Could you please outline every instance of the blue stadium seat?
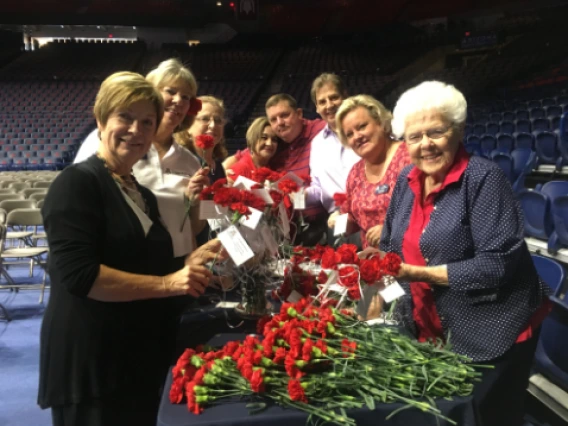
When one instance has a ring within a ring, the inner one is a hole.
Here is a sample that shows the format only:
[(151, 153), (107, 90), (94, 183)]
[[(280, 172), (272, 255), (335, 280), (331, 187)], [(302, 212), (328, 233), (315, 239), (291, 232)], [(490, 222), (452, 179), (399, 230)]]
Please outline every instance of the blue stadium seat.
[(490, 134), (486, 134), (482, 136), (481, 136), (479, 144), (480, 145), (481, 155), (487, 158), (489, 158), (492, 151), (495, 150), (496, 146), (496, 141), (494, 136)]
[(554, 227), (550, 210), (550, 200), (548, 196), (538, 191), (530, 190), (522, 190), (517, 195), (524, 213), (524, 221), (525, 235), (547, 241), (554, 230)]
[(566, 303), (555, 297), (550, 297), (553, 304), (552, 312), (545, 319), (541, 327), (541, 332), (535, 355), (535, 370), (543, 375), (565, 391), (568, 391), (568, 339), (565, 337), (568, 336), (568, 307)]
[(551, 207), (554, 226), (554, 230), (549, 240), (548, 249), (553, 253), (557, 252), (560, 248), (568, 248), (568, 195), (557, 196), (553, 201)]
[(500, 124), (500, 131), (501, 133), (512, 134), (516, 131), (515, 123), (511, 121), (501, 121)]
[(547, 115), (546, 114), (545, 110), (541, 107), (536, 107), (538, 108), (532, 108), (530, 111), (530, 115), (531, 119), (538, 118), (543, 118)]
[(565, 278), (565, 273), (561, 264), (549, 257), (531, 254), (532, 259), (538, 274), (551, 289), (554, 296), (558, 296), (558, 295), (562, 289), (562, 285)]
[(479, 136), (481, 136), (486, 133), (486, 126), (483, 124), (475, 124), (473, 127), (473, 134)]
[(496, 122), (491, 122), (491, 121), (486, 124), (486, 134), (492, 135), (494, 136), (500, 131), (500, 127), (498, 123)]
[[(502, 113), (502, 120), (504, 121), (508, 121), (512, 122), (516, 120), (517, 118), (515, 113), (511, 111), (506, 111)], [(502, 132), (504, 131), (502, 130), (501, 130)]]
[(546, 116), (549, 117), (561, 116), (562, 114), (562, 109), (560, 106), (556, 105), (551, 105), (546, 108)]
[(532, 120), (532, 126), (531, 126), (533, 131), (546, 131), (550, 130), (550, 123), (548, 118), (536, 118)]
[(513, 161), (513, 175), (514, 179), (513, 190), (516, 194), (525, 189), (524, 182), (527, 175), (529, 175), (536, 166), (536, 161), (537, 157), (535, 152), (530, 149), (522, 148), (515, 149), (510, 153)]
[(540, 108), (542, 105), (540, 100), (529, 100), (527, 103), (527, 107), (530, 109)]
[(503, 171), (512, 186), (514, 182), (513, 167), (513, 161), (511, 156), (507, 153), (495, 151), (491, 155), (491, 160), (497, 164)]
[(516, 131), (519, 132), (529, 133), (532, 131), (531, 126), (531, 122), (527, 119), (518, 119), (516, 122)]
[(494, 112), (489, 115), (489, 118), (492, 123), (493, 122), (499, 123), (502, 119), (502, 114), (499, 112)]
[(533, 149), (534, 141), (532, 134), (524, 132), (519, 132), (514, 134), (515, 140), (515, 149), (527, 149), (531, 150)]
[(544, 98), (542, 101), (542, 106), (545, 107), (555, 106), (556, 104), (556, 100), (552, 98)]
[(509, 134), (499, 133), (496, 138), (497, 141), (496, 148), (499, 152), (510, 153), (514, 148), (514, 138)]
[(538, 164), (552, 164), (556, 165), (560, 157), (560, 154), (557, 148), (557, 141), (556, 134), (548, 131), (543, 131), (536, 136), (535, 141), (535, 150), (537, 154), (538, 160), (537, 159)]
[(527, 120), (531, 117), (529, 117), (529, 113), (527, 110), (521, 109), (523, 110), (517, 110), (515, 111), (515, 115), (517, 120)]

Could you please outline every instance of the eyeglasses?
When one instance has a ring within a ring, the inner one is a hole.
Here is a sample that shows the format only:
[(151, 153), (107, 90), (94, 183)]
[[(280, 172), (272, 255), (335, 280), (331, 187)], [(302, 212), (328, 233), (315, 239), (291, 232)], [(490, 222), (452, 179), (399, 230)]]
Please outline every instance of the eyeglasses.
[(224, 119), (218, 116), (211, 116), (213, 117), (207, 116), (199, 116), (201, 117), (196, 117), (197, 120), (203, 124), (207, 124), (208, 125), (213, 121), (215, 126), (216, 125), (220, 125), (224, 124)]
[(438, 140), (444, 137), (451, 128), (451, 126), (446, 127), (441, 127), (437, 128), (429, 129), (424, 132), (412, 133), (406, 137), (406, 141), (407, 145), (413, 145), (418, 143), (422, 141), (425, 134), (430, 140)]

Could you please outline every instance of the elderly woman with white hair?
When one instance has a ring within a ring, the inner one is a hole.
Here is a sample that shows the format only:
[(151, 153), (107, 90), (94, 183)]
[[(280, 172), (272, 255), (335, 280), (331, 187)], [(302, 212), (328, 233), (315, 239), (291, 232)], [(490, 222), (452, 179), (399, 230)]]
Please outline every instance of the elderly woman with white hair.
[[(407, 149), (404, 143), (394, 140), (391, 131), (392, 114), (376, 99), (368, 95), (358, 95), (345, 99), (336, 114), (337, 128), (341, 142), (353, 150), (362, 159), (353, 165), (347, 177), (346, 188), (347, 201), (341, 207), (341, 213), (348, 213), (348, 235), (360, 229), (362, 246), (378, 246), (383, 224), (397, 177), (402, 169), (410, 163)], [(329, 227), (333, 227), (338, 214), (333, 214), (328, 221)]]
[(469, 356), (474, 362), (494, 365), (494, 369), (484, 370), (482, 379), (474, 391), (484, 425), (521, 425), (523, 401), (541, 323), (549, 308), (546, 286), (538, 276), (523, 238), (523, 218), (508, 181), (497, 165), (480, 157), (470, 157), (464, 149), (463, 138), (467, 104), (463, 96), (455, 87), (431, 80), (406, 91), (397, 102), (392, 123), (394, 135), (404, 137), (413, 165), (404, 168), (397, 181), (381, 235), (380, 250), (398, 253), (403, 259), (398, 279), (406, 292), (397, 305), (397, 317), (422, 341), (437, 339), (452, 344), (453, 351)]

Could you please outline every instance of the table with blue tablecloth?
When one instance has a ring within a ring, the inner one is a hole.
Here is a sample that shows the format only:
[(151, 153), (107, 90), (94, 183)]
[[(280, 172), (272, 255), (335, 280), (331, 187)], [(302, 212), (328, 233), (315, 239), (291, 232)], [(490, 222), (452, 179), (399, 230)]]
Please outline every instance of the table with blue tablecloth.
[[(158, 415), (158, 426), (239, 426), (258, 425), (283, 426), (302, 425), (306, 424), (307, 414), (298, 410), (281, 407), (268, 402), (266, 409), (259, 413), (250, 415), (246, 406), (249, 401), (234, 400), (207, 407), (201, 415), (195, 415), (189, 412), (185, 404), (171, 404), (169, 400), (169, 391), (172, 380), (171, 372), (166, 381)], [(413, 408), (406, 409), (398, 413), (390, 419), (386, 420), (387, 416), (405, 404), (393, 403), (391, 404), (377, 404), (374, 411), (365, 408), (347, 411), (349, 415), (356, 420), (359, 426), (371, 425), (400, 426), (443, 426), (452, 424), (444, 420), (438, 420), (432, 415)], [(450, 401), (441, 399), (435, 402), (443, 415), (453, 420), (460, 426), (480, 426), (472, 396), (468, 397), (457, 397)], [(213, 346), (219, 347), (232, 340), (242, 340), (246, 335), (242, 333), (222, 333), (214, 336), (207, 343)]]

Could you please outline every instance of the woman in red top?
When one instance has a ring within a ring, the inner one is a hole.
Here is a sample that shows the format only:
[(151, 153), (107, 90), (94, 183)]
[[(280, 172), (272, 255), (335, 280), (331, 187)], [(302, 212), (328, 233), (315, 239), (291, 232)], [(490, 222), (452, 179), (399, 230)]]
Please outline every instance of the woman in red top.
[(275, 133), (272, 129), (268, 120), (265, 116), (255, 119), (247, 131), (246, 136), (247, 143), (249, 150), (243, 152), (239, 161), (229, 168), (234, 174), (228, 174), (228, 181), (234, 181), (239, 175), (251, 179), (252, 179), (252, 172), (257, 169), (263, 167), (267, 167), (270, 160), (276, 152), (278, 144), (278, 139)]
[[(341, 208), (341, 213), (349, 213), (347, 234), (360, 230), (363, 249), (369, 246), (378, 246), (384, 221), (393, 189), (400, 171), (411, 162), (405, 144), (391, 138), (391, 124), (392, 114), (378, 101), (369, 95), (358, 95), (344, 100), (336, 115), (337, 127), (341, 141), (363, 159), (354, 165), (349, 174), (346, 185), (347, 200)], [(328, 225), (333, 228), (337, 214), (329, 218)]]

